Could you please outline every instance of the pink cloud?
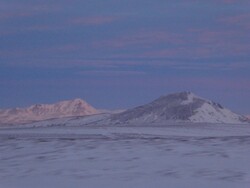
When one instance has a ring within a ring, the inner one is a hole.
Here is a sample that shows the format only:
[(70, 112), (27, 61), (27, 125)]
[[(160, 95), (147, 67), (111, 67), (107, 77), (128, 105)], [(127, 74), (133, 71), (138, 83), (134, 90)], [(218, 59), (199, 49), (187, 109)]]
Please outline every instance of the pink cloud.
[(227, 40), (228, 39), (232, 40), (235, 39), (236, 35), (238, 38), (239, 34), (237, 31), (226, 31), (224, 30), (220, 31), (205, 29), (201, 29), (203, 30), (197, 30), (197, 39), (199, 43), (204, 44), (212, 44), (212, 43), (216, 45), (217, 44), (221, 43), (225, 43)]
[[(211, 0), (208, 2), (212, 2), (218, 4), (219, 3), (226, 4), (241, 3), (247, 2), (247, 0)], [(192, 0), (195, 1), (201, 1), (199, 0)]]
[(244, 79), (224, 78), (216, 76), (216, 77), (207, 76), (195, 77), (189, 77), (191, 76), (186, 77), (181, 75), (171, 76), (167, 75), (161, 75), (153, 78), (151, 78), (145, 82), (145, 80), (142, 80), (141, 85), (152, 85), (155, 87), (166, 87), (168, 86), (173, 87), (172, 83), (176, 83), (176, 85), (181, 85), (182, 87), (185, 86), (190, 89), (195, 88), (199, 88), (203, 90), (203, 91), (212, 89), (216, 89), (218, 91), (223, 91), (228, 90), (228, 91), (232, 90), (239, 91), (250, 91), (249, 83), (249, 79)]
[(175, 57), (182, 58), (198, 58), (203, 57), (203, 58), (212, 56), (211, 55), (211, 51), (209, 48), (201, 47), (177, 47), (173, 48), (157, 50), (154, 50), (145, 52), (140, 55), (141, 57), (158, 58), (177, 58)]
[(5, 13), (7, 12), (3, 12), (1, 13), (0, 14), (0, 21), (4, 21), (14, 18), (20, 18), (29, 17), (33, 16), (33, 13), (29, 12), (11, 12)]
[(220, 0), (224, 3), (232, 3), (239, 2), (239, 0)]
[[(64, 25), (50, 25), (42, 24), (38, 24), (36, 25), (32, 25), (23, 27), (15, 28), (11, 27), (5, 30), (1, 30), (0, 33), (2, 36), (15, 34), (17, 33), (21, 33), (36, 31), (42, 32), (45, 31), (49, 31), (61, 29), (65, 28), (62, 26)], [(1, 18), (0, 20), (1, 22)]]
[(86, 75), (87, 74), (91, 75), (95, 74), (101, 76), (119, 76), (117, 77), (124, 76), (135, 76), (140, 75), (138, 76), (146, 75), (147, 73), (143, 71), (139, 71), (125, 70), (88, 70), (84, 71), (78, 72), (78, 74), (82, 74)]
[(196, 36), (194, 40), (202, 49), (206, 48), (211, 51), (211, 56), (215, 55), (219, 56), (238, 55), (248, 55), (250, 50), (250, 45), (247, 41), (250, 39), (248, 34), (246, 31), (237, 29), (233, 30), (217, 30), (203, 29), (200, 29), (196, 30), (189, 30)]
[(118, 17), (112, 16), (95, 16), (93, 17), (83, 17), (75, 18), (69, 21), (71, 24), (84, 25), (101, 25), (111, 23), (119, 19)]
[(209, 85), (215, 88), (223, 88), (223, 90), (227, 89), (229, 90), (234, 89), (239, 91), (240, 90), (248, 90), (249, 92), (249, 80), (245, 79), (238, 80), (225, 78), (214, 78), (208, 77), (210, 78), (199, 78), (199, 82), (198, 80), (196, 81), (201, 83), (199, 84), (202, 84)]
[(74, 52), (82, 50), (82, 51), (88, 48), (86, 45), (79, 43), (75, 44), (67, 44), (59, 46), (51, 47), (46, 49), (46, 52), (63, 53), (67, 53)]
[(225, 16), (218, 19), (218, 22), (221, 23), (230, 25), (239, 26), (243, 26), (243, 28), (250, 29), (250, 21), (249, 23), (250, 17), (250, 13), (243, 13), (245, 14), (241, 14), (230, 16)]
[(15, 1), (17, 2), (5, 1), (7, 2), (0, 2), (0, 12), (20, 12), (21, 9), (24, 12), (52, 12), (60, 10), (64, 9), (60, 6), (56, 3), (54, 4), (50, 2), (47, 3), (43, 1), (34, 3), (28, 3), (20, 2)]
[(112, 48), (120, 48), (133, 47), (138, 46), (144, 49), (152, 47), (152, 45), (161, 44), (167, 44), (165, 43), (172, 44), (183, 44), (187, 42), (183, 39), (183, 35), (175, 33), (164, 31), (140, 31), (131, 34), (127, 34), (113, 39), (100, 41), (94, 42), (93, 45), (96, 48), (101, 48), (105, 47)]
[(186, 58), (201, 58), (220, 57), (224, 57), (234, 55), (248, 55), (250, 50), (250, 44), (244, 41), (249, 40), (249, 35), (245, 31), (237, 30), (202, 29), (189, 29), (181, 35), (173, 33), (165, 32), (154, 32), (150, 33), (146, 32), (140, 35), (136, 35), (126, 36), (120, 38), (104, 42), (99, 42), (95, 45), (100, 45), (96, 47), (124, 48), (125, 49), (131, 47), (140, 47), (140, 51), (134, 54), (133, 57), (139, 57), (162, 58), (166, 57), (171, 58), (179, 57)]
[(39, 4), (36, 3), (34, 6), (34, 4), (16, 3), (0, 3), (0, 21), (5, 21), (11, 19), (21, 18), (30, 17), (41, 14), (48, 13), (58, 11), (62, 9), (60, 8), (62, 7), (51, 4), (49, 4), (47, 5), (43, 3)]

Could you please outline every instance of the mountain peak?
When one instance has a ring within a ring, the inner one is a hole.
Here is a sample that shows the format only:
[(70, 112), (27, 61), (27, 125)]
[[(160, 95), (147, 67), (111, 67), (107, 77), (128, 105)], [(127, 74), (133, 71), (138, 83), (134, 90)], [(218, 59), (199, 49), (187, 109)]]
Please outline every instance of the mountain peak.
[(189, 98), (190, 97), (202, 98), (189, 91), (183, 91), (181, 92), (173, 93), (164, 95), (159, 98), (177, 98), (175, 99), (179, 98), (180, 100), (184, 100)]
[(74, 99), (61, 101), (54, 104), (64, 104), (62, 103), (71, 104), (87, 104), (87, 102), (80, 98), (76, 98)]
[(76, 98), (70, 101), (75, 102), (84, 102), (84, 103), (86, 102), (82, 99), (80, 98)]
[(76, 99), (68, 100), (67, 102), (80, 103), (86, 103), (83, 99), (79, 98), (74, 98)]

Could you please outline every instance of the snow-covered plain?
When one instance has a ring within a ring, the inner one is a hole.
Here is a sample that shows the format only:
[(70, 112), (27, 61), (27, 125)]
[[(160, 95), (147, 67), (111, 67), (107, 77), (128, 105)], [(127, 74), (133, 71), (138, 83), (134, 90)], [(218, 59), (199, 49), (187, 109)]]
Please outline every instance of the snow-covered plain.
[(173, 125), (153, 127), (118, 127), (110, 126), (100, 127), (96, 126), (92, 127), (88, 126), (62, 127), (16, 128), (0, 128), (0, 188), (66, 188), (70, 187), (79, 188), (97, 188), (101, 187), (110, 188), (136, 188), (140, 187), (147, 188), (201, 188), (219, 187), (224, 188), (250, 188), (250, 125), (201, 125), (190, 124), (186, 125)]

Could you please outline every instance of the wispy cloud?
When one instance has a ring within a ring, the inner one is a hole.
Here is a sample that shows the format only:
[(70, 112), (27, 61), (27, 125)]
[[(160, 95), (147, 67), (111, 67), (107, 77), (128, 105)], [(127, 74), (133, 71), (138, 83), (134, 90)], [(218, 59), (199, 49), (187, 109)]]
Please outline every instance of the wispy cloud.
[(51, 4), (50, 5), (44, 4), (39, 4), (41, 5), (35, 4), (28, 4), (16, 2), (14, 3), (6, 3), (2, 2), (1, 4), (0, 2), (0, 21), (7, 21), (11, 19), (15, 19), (26, 18), (36, 16), (38, 15), (57, 12), (61, 10), (61, 8), (62, 7)]
[(230, 26), (230, 25), (236, 27), (236, 26), (239, 27), (240, 25), (241, 29), (247, 29), (249, 32), (250, 28), (250, 21), (249, 23), (250, 17), (250, 13), (240, 13), (242, 14), (237, 14), (229, 16), (224, 16), (219, 18), (218, 21), (219, 23), (226, 24)]
[(213, 53), (218, 54), (225, 55), (248, 55), (248, 53), (250, 49), (250, 44), (246, 41), (250, 41), (250, 37), (249, 36), (245, 31), (239, 30), (216, 30), (212, 31), (204, 29), (200, 31), (199, 30), (198, 39), (199, 43), (200, 42), (201, 46), (210, 46)]
[(231, 3), (229, 4), (234, 3), (238, 2), (238, 0), (237, 0), (220, 0), (221, 2), (226, 3)]
[(152, 50), (141, 54), (142, 57), (155, 58), (165, 58), (163, 57), (170, 58), (206, 58), (210, 56), (211, 55), (211, 51), (209, 48), (193, 47), (178, 47), (174, 48), (165, 49), (157, 50)]
[(83, 75), (102, 76), (139, 76), (146, 75), (146, 72), (142, 71), (125, 70), (88, 70), (84, 71), (81, 71), (76, 74), (80, 75), (79, 74)]
[(119, 17), (113, 16), (94, 16), (90, 17), (79, 17), (73, 18), (69, 20), (69, 23), (77, 25), (101, 25), (111, 23), (116, 21), (120, 18)]
[(63, 7), (54, 4), (38, 3), (27, 3), (21, 2), (23, 3), (17, 2), (0, 2), (0, 22), (2, 25), (4, 29), (1, 28), (0, 33), (2, 36), (20, 34), (20, 33), (24, 33), (32, 31), (48, 31), (59, 26), (50, 24), (47, 17), (50, 15), (60, 15), (62, 9), (61, 8)]
[[(237, 4), (248, 3), (248, 0), (211, 0), (208, 2), (216, 3), (217, 5), (222, 4), (226, 5)], [(199, 2), (197, 0), (193, 0), (193, 2)], [(203, 0), (205, 1), (207, 0)]]
[(160, 44), (176, 44), (174, 45), (183, 44), (186, 42), (183, 38), (183, 35), (181, 34), (165, 31), (157, 30), (159, 31), (151, 31), (141, 30), (133, 33), (128, 33), (112, 39), (107, 40), (97, 41), (93, 43), (93, 46), (97, 48), (101, 48), (105, 47), (112, 48), (117, 48), (136, 47), (149, 48), (153, 45)]
[(30, 17), (34, 15), (34, 13), (28, 12), (0, 12), (0, 21), (7, 21), (5, 20), (20, 18), (18, 19), (23, 18)]

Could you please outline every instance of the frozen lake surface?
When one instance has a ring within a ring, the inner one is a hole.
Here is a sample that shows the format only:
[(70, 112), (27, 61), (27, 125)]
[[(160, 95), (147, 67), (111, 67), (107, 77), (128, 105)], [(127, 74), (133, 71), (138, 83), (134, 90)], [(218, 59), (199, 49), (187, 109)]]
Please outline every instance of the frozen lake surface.
[(101, 187), (110, 188), (184, 188), (209, 188), (213, 187), (228, 188), (250, 188), (250, 125), (189, 125), (187, 126), (147, 127), (53, 127), (0, 129), (0, 188), (97, 188)]

